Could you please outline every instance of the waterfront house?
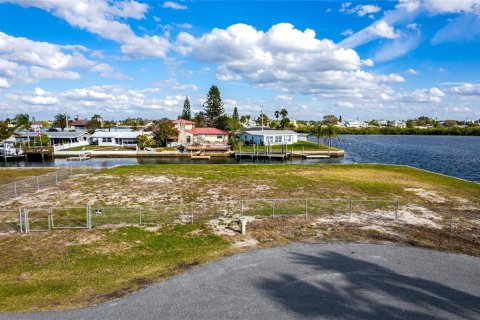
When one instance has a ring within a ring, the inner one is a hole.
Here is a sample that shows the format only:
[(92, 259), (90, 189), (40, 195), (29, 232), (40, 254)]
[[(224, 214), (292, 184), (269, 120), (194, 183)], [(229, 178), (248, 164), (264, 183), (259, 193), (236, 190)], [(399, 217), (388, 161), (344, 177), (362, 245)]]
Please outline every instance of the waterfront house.
[(98, 144), (100, 146), (114, 146), (121, 147), (136, 148), (137, 144), (137, 137), (143, 134), (152, 135), (152, 132), (134, 131), (96, 131), (90, 138), (90, 143), (94, 144)]
[(45, 134), (49, 139), (50, 146), (51, 145), (68, 144), (86, 141), (90, 138), (90, 134), (85, 131), (76, 131), (52, 132), (48, 131), (40, 132), (34, 132), (20, 131), (15, 133), (15, 139), (17, 143), (26, 143), (29, 139), (31, 142), (41, 134)]
[(268, 145), (291, 144), (298, 142), (298, 133), (291, 130), (263, 130), (259, 131), (255, 130), (246, 130), (240, 132), (239, 135), (240, 139), (246, 144)]
[(177, 129), (178, 135), (175, 139), (171, 139), (170, 143), (169, 144), (170, 146), (179, 145), (183, 145), (183, 146), (187, 145), (187, 130), (191, 130), (195, 128), (195, 122), (183, 119), (180, 119), (172, 121), (175, 128)]
[(349, 121), (345, 121), (345, 127), (350, 128), (364, 128), (368, 127), (368, 123), (364, 121), (352, 120), (347, 120)]
[(186, 144), (228, 144), (228, 136), (230, 132), (215, 128), (194, 128), (185, 131), (186, 139)]
[(392, 120), (394, 121), (389, 121), (388, 125), (393, 127), (406, 128), (406, 122), (402, 120)]
[(86, 126), (88, 122), (88, 120), (84, 119), (79, 119), (70, 122), (69, 126), (75, 129), (76, 130), (86, 130)]

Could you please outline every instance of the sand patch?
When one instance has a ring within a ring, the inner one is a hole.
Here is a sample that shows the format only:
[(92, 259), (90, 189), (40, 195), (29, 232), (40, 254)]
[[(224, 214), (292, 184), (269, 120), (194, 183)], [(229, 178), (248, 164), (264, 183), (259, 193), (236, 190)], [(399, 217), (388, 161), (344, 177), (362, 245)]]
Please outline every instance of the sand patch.
[(444, 196), (440, 195), (436, 192), (427, 190), (420, 188), (405, 188), (404, 190), (408, 192), (412, 192), (416, 195), (427, 201), (435, 203), (445, 203), (447, 200)]

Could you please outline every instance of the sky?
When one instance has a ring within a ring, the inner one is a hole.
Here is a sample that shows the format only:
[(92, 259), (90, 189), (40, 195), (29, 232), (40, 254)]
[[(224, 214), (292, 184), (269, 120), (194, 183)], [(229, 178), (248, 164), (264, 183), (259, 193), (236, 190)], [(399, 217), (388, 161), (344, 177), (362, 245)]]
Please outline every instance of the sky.
[(0, 0), (0, 118), (14, 117), (17, 113), (27, 113), (38, 120), (52, 118), (55, 114), (67, 112), (70, 117), (90, 118), (94, 114), (100, 114), (106, 119), (122, 119), (130, 116), (156, 119), (164, 117), (175, 118), (181, 113), (185, 96), (190, 98), (193, 113), (200, 111), (209, 88), (214, 84), (220, 89), (227, 114), (237, 107), (240, 115), (258, 116), (261, 110), (272, 117), (275, 110), (287, 108), (290, 118), (305, 120), (317, 120), (328, 114), (341, 115), (343, 119), (409, 119), (424, 115), (439, 119), (480, 119), (480, 0), (300, 1), (219, 1), (63, 0)]

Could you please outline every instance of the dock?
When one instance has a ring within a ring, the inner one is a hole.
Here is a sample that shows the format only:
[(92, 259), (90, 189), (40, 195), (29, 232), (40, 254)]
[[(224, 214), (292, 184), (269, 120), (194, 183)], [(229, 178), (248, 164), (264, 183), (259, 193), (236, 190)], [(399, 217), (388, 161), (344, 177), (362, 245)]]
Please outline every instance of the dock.
[(313, 154), (305, 154), (303, 155), (304, 159), (329, 159), (330, 157), (329, 155)]
[(291, 158), (293, 154), (289, 153), (279, 153), (257, 152), (237, 152), (236, 151), (235, 156), (236, 159), (241, 161), (242, 158), (251, 159), (252, 163), (253, 162), (261, 160), (267, 161), (265, 160), (272, 161), (270, 160), (282, 161), (286, 161), (286, 160)]
[(65, 159), (68, 161), (80, 161), (88, 160), (92, 159), (88, 156), (75, 156), (77, 157), (73, 156), (75, 157), (69, 157)]
[(24, 150), (25, 156), (27, 160), (29, 156), (33, 156), (36, 157), (40, 156), (43, 163), (45, 160), (45, 158), (53, 158), (54, 148), (50, 146), (46, 147), (43, 146), (39, 147), (25, 147)]
[(210, 156), (208, 155), (191, 155), (191, 157), (190, 158), (194, 160), (202, 160), (200, 159), (209, 160), (210, 158)]

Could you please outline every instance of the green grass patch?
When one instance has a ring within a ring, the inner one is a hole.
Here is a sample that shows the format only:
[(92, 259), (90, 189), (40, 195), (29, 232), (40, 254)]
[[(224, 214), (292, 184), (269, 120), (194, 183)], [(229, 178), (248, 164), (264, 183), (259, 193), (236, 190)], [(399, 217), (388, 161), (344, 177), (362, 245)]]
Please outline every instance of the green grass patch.
[(29, 178), (29, 177), (36, 176), (48, 173), (57, 170), (57, 168), (0, 168), (0, 185), (9, 183)]
[(33, 234), (22, 236), (14, 235), (2, 238), (0, 244), (0, 312), (16, 312), (50, 310), (76, 307), (96, 303), (124, 295), (148, 284), (181, 272), (191, 267), (208, 262), (225, 254), (229, 247), (229, 243), (221, 237), (210, 234), (204, 225), (193, 224), (167, 227), (155, 232), (135, 227), (128, 227), (112, 230), (73, 231)]

